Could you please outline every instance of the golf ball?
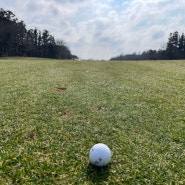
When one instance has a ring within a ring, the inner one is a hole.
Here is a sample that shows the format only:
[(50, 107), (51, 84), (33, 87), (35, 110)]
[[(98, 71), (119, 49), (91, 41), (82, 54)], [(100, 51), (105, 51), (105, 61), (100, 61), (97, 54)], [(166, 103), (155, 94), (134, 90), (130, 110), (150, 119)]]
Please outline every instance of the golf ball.
[(111, 159), (111, 154), (112, 156), (110, 148), (106, 145), (102, 143), (97, 143), (99, 144), (95, 144), (90, 150), (89, 156), (91, 164), (96, 165), (94, 166), (98, 166), (100, 167), (105, 166), (109, 163)]

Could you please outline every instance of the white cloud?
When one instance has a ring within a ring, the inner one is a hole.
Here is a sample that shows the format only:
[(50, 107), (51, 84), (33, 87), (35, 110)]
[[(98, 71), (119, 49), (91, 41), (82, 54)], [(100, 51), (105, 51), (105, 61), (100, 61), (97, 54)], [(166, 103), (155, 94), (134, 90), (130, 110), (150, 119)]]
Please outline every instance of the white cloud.
[(123, 53), (140, 52), (149, 49), (158, 49), (166, 43), (170, 32), (178, 31), (184, 33), (185, 19), (184, 11), (185, 7), (185, 1), (179, 0), (117, 0), (48, 0), (19, 0), (15, 1), (11, 0), (2, 1), (2, 8), (12, 10), (20, 20), (24, 20), (28, 28), (48, 29), (52, 35), (65, 41), (69, 46), (73, 53), (83, 58), (89, 58), (108, 59), (113, 56)]

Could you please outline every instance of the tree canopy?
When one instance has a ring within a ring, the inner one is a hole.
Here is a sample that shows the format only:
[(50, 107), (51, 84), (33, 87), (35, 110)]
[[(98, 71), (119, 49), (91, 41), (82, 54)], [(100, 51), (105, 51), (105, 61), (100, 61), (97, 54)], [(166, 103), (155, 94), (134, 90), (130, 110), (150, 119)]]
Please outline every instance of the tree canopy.
[(14, 13), (8, 10), (6, 12), (5, 10), (1, 8), (0, 11), (0, 57), (5, 56), (18, 56), (41, 57), (46, 58), (69, 59), (74, 59), (78, 58), (77, 56), (73, 55), (72, 55), (70, 50), (63, 41), (56, 41), (54, 37), (50, 35), (49, 31), (45, 29), (45, 30), (41, 31), (36, 28), (27, 30), (25, 25), (23, 21), (18, 21)]
[(136, 53), (124, 55), (122, 54), (116, 57), (111, 58), (110, 60), (170, 60), (185, 59), (185, 37), (184, 33), (180, 34), (176, 31), (174, 33), (170, 33), (167, 44), (166, 43), (166, 48), (157, 50), (153, 50), (151, 49), (147, 51), (145, 51), (140, 54), (136, 54)]

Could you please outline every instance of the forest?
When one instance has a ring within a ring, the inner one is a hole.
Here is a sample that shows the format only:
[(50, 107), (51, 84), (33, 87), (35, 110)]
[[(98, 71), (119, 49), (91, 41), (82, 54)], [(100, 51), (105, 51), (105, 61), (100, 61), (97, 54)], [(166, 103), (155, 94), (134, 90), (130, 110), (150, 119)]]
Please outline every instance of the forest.
[(45, 30), (41, 31), (36, 28), (32, 29), (26, 29), (26, 26), (24, 22), (18, 20), (13, 12), (11, 11), (0, 8), (0, 57), (11, 56), (37, 57), (47, 58), (66, 59), (77, 59), (78, 57), (72, 54), (71, 53), (70, 49), (66, 45), (64, 41), (56, 41), (54, 37), (50, 35), (49, 31), (45, 29)]
[(167, 44), (166, 42), (166, 46), (164, 49), (154, 50), (151, 49), (147, 51), (145, 51), (140, 54), (132, 53), (134, 54), (128, 54), (124, 55), (122, 54), (116, 57), (111, 58), (110, 60), (172, 60), (185, 59), (185, 37), (184, 33), (180, 34), (179, 35), (178, 31), (173, 32), (175, 33), (170, 33), (168, 40)]

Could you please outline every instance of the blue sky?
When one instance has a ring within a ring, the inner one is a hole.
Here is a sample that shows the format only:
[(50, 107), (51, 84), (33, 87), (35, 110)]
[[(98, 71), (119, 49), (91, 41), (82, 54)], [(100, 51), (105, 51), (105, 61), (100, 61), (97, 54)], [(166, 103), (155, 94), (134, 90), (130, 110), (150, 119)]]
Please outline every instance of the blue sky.
[(0, 8), (14, 12), (18, 19), (24, 21), (28, 28), (34, 28), (36, 27), (41, 30), (46, 29), (57, 39), (64, 40), (74, 54), (84, 59), (109, 59), (120, 54), (125, 54), (135, 52), (141, 52), (150, 49), (159, 49), (165, 46), (170, 32), (178, 31), (180, 33), (185, 32), (185, 16), (184, 12), (185, 8), (185, 0), (7, 0), (0, 3)]

